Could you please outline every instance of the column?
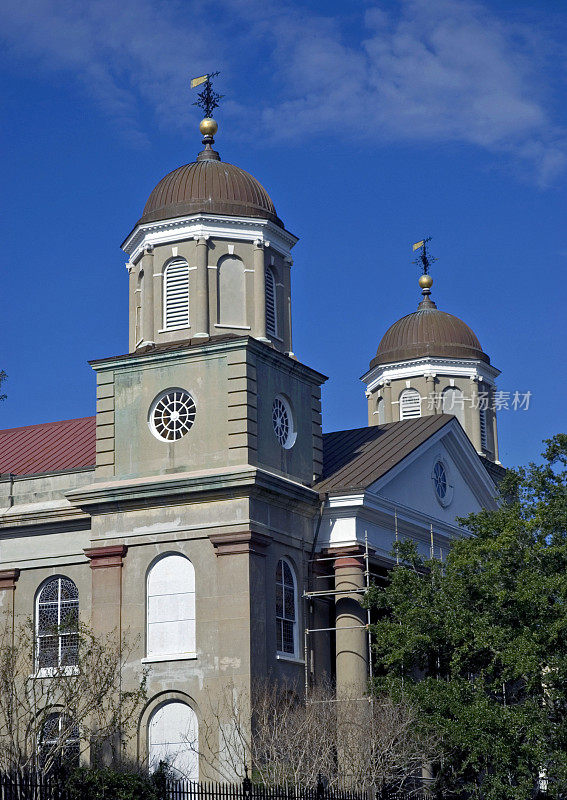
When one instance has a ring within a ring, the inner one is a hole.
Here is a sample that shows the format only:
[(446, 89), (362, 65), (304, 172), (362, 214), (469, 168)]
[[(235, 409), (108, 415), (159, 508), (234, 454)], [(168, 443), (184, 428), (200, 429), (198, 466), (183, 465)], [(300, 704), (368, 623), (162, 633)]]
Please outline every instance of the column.
[(134, 352), (136, 345), (136, 279), (134, 266), (131, 262), (127, 262), (126, 266), (129, 276), (129, 351)]
[(342, 552), (334, 561), (335, 583), (335, 591), (341, 593), (335, 595), (336, 655), (336, 683), (337, 699), (361, 697), (367, 692), (368, 676), (368, 651), (366, 621), (366, 610), (361, 607), (362, 592), (356, 590), (364, 588), (364, 559), (361, 547), (354, 547)]
[(0, 626), (10, 626), (12, 630), (12, 638), (14, 629), (14, 598), (16, 583), (20, 574), (20, 570), (16, 568), (0, 571)]
[(92, 613), (91, 622), (93, 630), (100, 634), (107, 634), (112, 632), (121, 637), (122, 574), (123, 560), (127, 552), (127, 545), (112, 545), (85, 549), (85, 554), (90, 561), (92, 573)]
[(437, 400), (435, 396), (435, 375), (432, 373), (425, 375), (426, 387), (425, 410), (426, 414), (434, 415), (443, 410), (438, 408)]
[(200, 237), (196, 239), (196, 307), (195, 333), (192, 335), (196, 338), (204, 338), (209, 336), (209, 301), (208, 278), (208, 239), (205, 237)]
[(153, 246), (150, 245), (145, 248), (142, 263), (144, 275), (142, 289), (142, 333), (145, 344), (154, 344), (154, 338), (154, 259)]
[(480, 408), (479, 406), (478, 377), (470, 377), (471, 385), (471, 420), (470, 437), (473, 445), (478, 453), (482, 453), (482, 448), (480, 424)]
[(384, 404), (385, 416), (385, 423), (388, 423), (394, 421), (394, 418), (392, 406), (392, 393), (391, 384), (390, 380), (385, 380), (382, 391), (383, 400)]
[(255, 240), (254, 245), (253, 257), (254, 273), (254, 333), (255, 337), (263, 341), (269, 341), (266, 335), (266, 317), (265, 294), (265, 267), (264, 244), (259, 240)]
[(291, 267), (294, 261), (289, 257), (284, 258), (284, 322), (285, 326), (284, 331), (284, 346), (286, 351), (290, 356), (294, 356), (293, 352), (292, 335), (292, 318), (291, 295)]
[(489, 408), (491, 409), (490, 413), (492, 418), (493, 449), (495, 463), (499, 463), (498, 433), (497, 428), (497, 416), (495, 407), (494, 396), (495, 389), (492, 385), (489, 390)]

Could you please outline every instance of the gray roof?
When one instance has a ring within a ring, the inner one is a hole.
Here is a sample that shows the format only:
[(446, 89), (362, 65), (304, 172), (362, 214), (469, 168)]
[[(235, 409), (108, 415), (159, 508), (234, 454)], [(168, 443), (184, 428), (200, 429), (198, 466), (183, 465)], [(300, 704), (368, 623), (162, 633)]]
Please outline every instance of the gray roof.
[(456, 418), (451, 415), (441, 414), (428, 416), (381, 425), (329, 433), (323, 435), (323, 476), (313, 487), (321, 493), (347, 493), (363, 490), (379, 479), (438, 431)]

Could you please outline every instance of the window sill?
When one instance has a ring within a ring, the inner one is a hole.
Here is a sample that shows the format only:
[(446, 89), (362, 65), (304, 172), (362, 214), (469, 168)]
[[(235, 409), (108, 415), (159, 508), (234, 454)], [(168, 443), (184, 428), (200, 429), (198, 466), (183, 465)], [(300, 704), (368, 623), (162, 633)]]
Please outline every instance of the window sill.
[(297, 657), (290, 654), (285, 654), (277, 653), (276, 658), (278, 660), (284, 661), (301, 665), (305, 665), (305, 661), (302, 659)]
[(197, 653), (184, 653), (182, 654), (168, 654), (145, 657), (141, 659), (141, 663), (144, 664), (166, 662), (174, 661), (197, 660)]
[(160, 329), (156, 332), (161, 333), (165, 333), (174, 332), (182, 330), (189, 330), (191, 327), (191, 325), (182, 325), (178, 326), (174, 326)]
[(214, 326), (215, 328), (226, 329), (251, 330), (250, 326), (241, 325), (237, 325), (223, 324), (217, 323)]
[(45, 678), (74, 676), (79, 674), (79, 666), (67, 666), (60, 668), (53, 667), (47, 668), (41, 668), (37, 670), (37, 672), (32, 675), (32, 678), (37, 679), (41, 679)]

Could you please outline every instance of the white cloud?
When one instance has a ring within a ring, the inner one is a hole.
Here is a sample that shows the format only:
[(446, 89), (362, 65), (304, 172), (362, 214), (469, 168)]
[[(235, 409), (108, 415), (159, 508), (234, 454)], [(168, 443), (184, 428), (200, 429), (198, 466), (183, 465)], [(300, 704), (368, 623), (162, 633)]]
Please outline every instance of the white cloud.
[[(233, 97), (223, 112), (246, 127), (244, 120), (259, 109), (267, 137), (292, 138), (311, 132), (332, 136), (363, 137), (370, 142), (462, 142), (532, 164), (541, 182), (550, 181), (566, 165), (566, 134), (554, 121), (547, 92), (542, 89), (546, 81), (545, 49), (556, 45), (527, 26), (514, 25), (473, 0), (393, 0), (387, 4), (369, 1), (332, 18), (306, 9), (299, 0), (221, 0), (88, 0), (5, 0), (0, 7), (0, 34), (20, 59), (31, 59), (43, 69), (62, 70), (75, 76), (132, 141), (142, 141), (151, 125), (185, 125), (189, 118), (188, 77), (216, 67), (224, 71), (223, 82)], [(267, 102), (246, 95), (245, 74), (260, 75), (265, 82)], [(155, 114), (148, 122), (146, 109)], [(241, 80), (243, 88), (231, 91)]]

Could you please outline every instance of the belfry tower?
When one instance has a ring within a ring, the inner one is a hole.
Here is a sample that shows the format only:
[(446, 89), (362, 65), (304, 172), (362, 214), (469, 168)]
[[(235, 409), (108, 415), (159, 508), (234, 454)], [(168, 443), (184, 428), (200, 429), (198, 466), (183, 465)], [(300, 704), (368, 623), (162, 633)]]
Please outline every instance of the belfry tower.
[(384, 334), (369, 370), (362, 378), (367, 387), (369, 425), (376, 425), (428, 415), (446, 413), (455, 415), (479, 454), (498, 464), (498, 440), (496, 414), (494, 408), (495, 379), (501, 372), (491, 365), (489, 356), (484, 352), (477, 337), (468, 325), (459, 318), (438, 309), (431, 297), (432, 277), (428, 274), (422, 274), (418, 280), (423, 296), (416, 311), (395, 322)]

